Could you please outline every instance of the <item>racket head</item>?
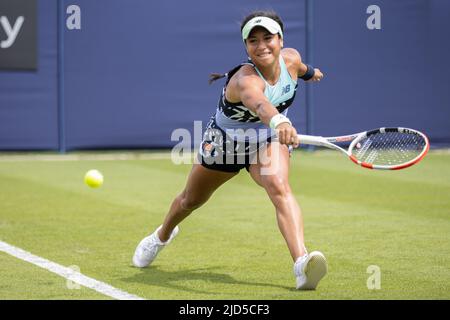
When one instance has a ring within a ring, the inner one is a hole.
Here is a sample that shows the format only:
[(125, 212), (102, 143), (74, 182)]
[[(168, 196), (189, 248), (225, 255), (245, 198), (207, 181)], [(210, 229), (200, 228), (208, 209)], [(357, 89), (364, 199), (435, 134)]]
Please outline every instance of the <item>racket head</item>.
[(348, 154), (351, 160), (357, 164), (369, 169), (396, 170), (407, 168), (421, 161), (427, 153), (429, 149), (429, 141), (426, 135), (419, 131), (413, 129), (397, 127), (399, 128), (381, 128), (372, 130), (362, 133), (352, 141), (348, 149)]

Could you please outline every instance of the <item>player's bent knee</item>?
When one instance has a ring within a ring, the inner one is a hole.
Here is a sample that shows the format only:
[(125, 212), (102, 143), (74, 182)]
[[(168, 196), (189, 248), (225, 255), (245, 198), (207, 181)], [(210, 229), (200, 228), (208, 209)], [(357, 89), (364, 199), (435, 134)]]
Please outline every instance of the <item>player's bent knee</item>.
[(264, 186), (269, 195), (274, 196), (280, 196), (282, 197), (287, 196), (290, 190), (289, 185), (284, 181), (280, 178), (275, 176), (267, 179), (264, 184)]
[(197, 199), (190, 197), (186, 196), (181, 199), (180, 206), (183, 208), (181, 209), (192, 211), (202, 206), (206, 201), (204, 200)]

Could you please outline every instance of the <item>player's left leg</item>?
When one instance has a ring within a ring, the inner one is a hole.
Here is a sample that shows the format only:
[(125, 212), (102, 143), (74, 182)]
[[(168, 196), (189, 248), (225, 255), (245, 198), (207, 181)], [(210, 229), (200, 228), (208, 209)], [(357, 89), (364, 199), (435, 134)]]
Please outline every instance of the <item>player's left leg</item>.
[(294, 263), (294, 273), (297, 279), (297, 289), (314, 289), (320, 280), (326, 273), (326, 261), (323, 255), (318, 252), (313, 252), (308, 255), (305, 248), (304, 243), (303, 222), (301, 210), (292, 192), (289, 182), (289, 161), (290, 157), (288, 147), (275, 142), (267, 145), (266, 149), (259, 152), (256, 163), (250, 165), (249, 171), (254, 181), (264, 188), (276, 209), (276, 215), (279, 228), (287, 244)]
[(249, 170), (251, 177), (261, 186), (265, 189), (276, 210), (276, 215), (279, 228), (288, 246), (291, 255), (294, 261), (305, 254), (303, 231), (303, 223), (301, 210), (291, 190), (288, 179), (289, 169), (289, 152), (287, 146), (275, 142), (267, 145), (266, 151), (260, 149), (259, 153), (257, 163), (250, 165)]

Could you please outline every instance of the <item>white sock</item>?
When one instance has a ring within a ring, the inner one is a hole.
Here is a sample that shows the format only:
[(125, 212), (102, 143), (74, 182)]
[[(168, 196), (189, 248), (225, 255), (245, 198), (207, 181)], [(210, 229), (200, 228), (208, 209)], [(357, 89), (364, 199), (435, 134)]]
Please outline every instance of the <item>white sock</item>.
[(295, 262), (295, 264), (305, 259), (306, 259), (306, 258), (308, 255), (308, 253), (305, 253), (304, 255), (297, 258)]

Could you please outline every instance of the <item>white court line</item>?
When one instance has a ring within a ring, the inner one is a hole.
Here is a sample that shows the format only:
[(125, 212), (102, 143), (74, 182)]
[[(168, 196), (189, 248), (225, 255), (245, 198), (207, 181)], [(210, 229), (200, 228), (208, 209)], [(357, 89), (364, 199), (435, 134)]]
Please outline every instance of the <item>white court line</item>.
[(26, 261), (63, 277), (71, 281), (96, 291), (107, 296), (120, 300), (144, 300), (143, 298), (136, 296), (115, 288), (107, 284), (86, 276), (67, 267), (62, 266), (58, 264), (43, 258), (34, 255), (21, 249), (8, 244), (0, 240), (0, 251), (4, 252), (22, 260)]

